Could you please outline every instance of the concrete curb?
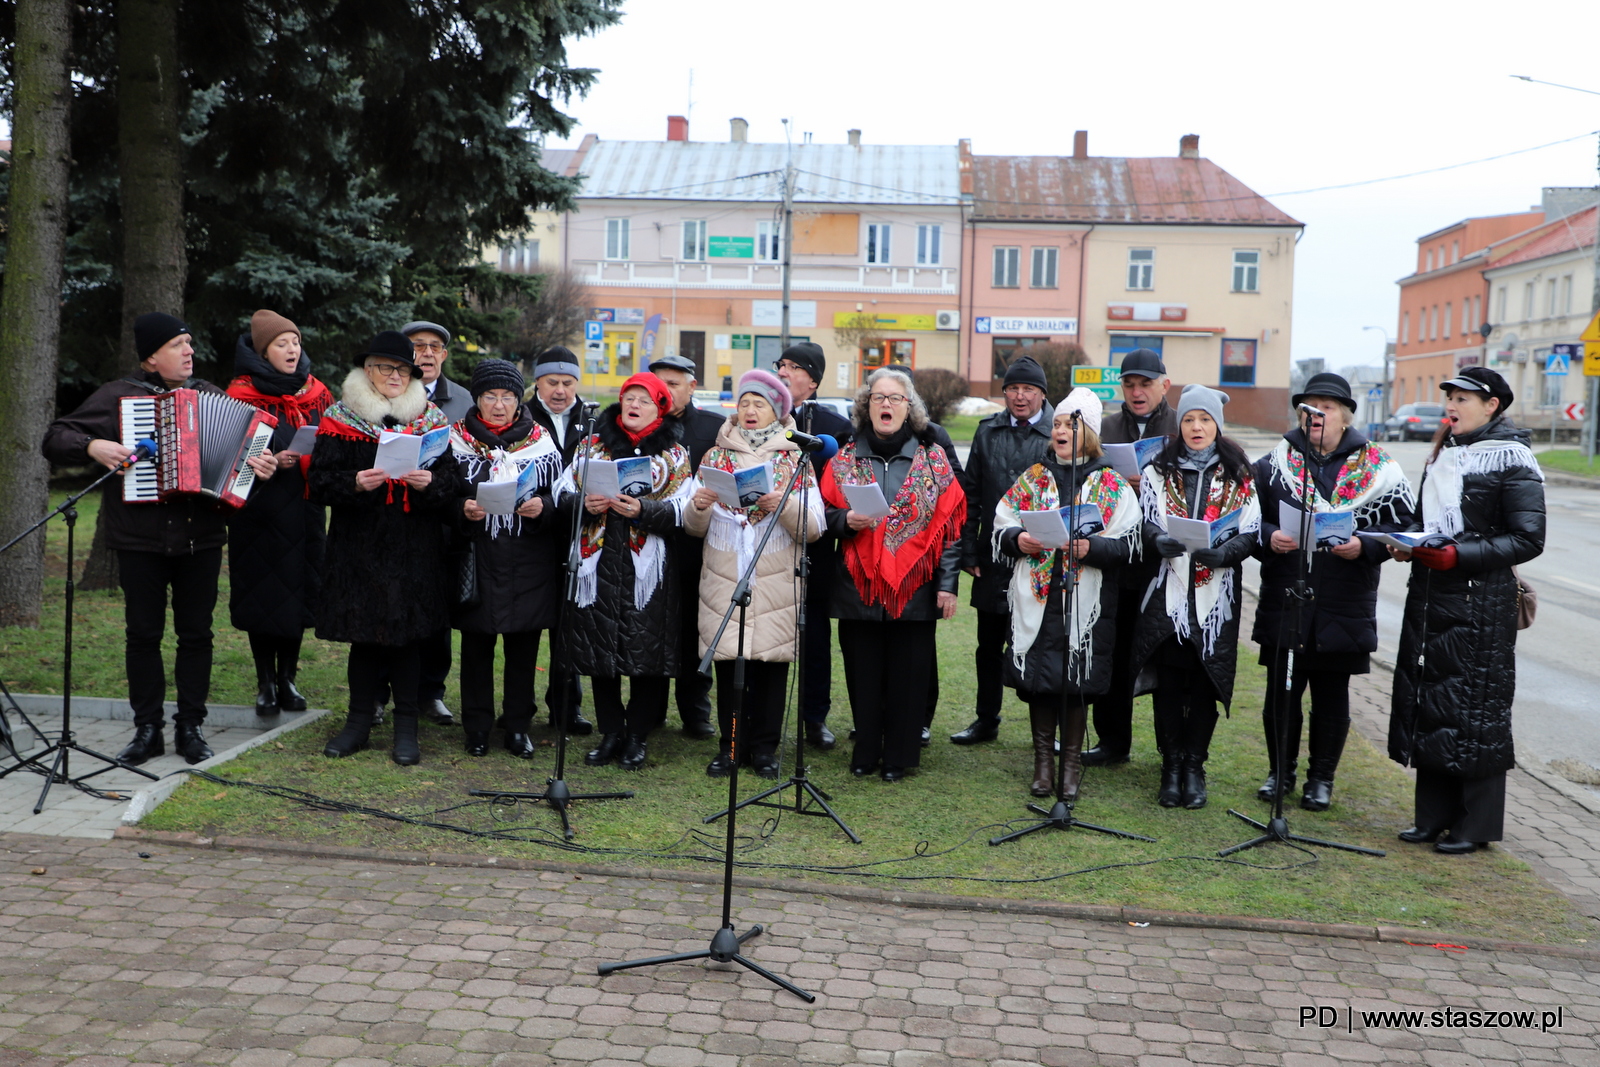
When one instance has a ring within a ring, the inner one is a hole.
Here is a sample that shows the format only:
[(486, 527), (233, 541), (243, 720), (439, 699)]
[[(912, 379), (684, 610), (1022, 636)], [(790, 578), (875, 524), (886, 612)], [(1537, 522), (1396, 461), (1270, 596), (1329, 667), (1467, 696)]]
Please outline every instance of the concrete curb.
[[(134, 792), (121, 818), (125, 826), (133, 826), (153, 811), (191, 776), (178, 770)], [(224, 751), (194, 766), (196, 770), (212, 770), (225, 764), (244, 752), (275, 740), (287, 733), (301, 728), (330, 714), (327, 709), (312, 709), (295, 715), (292, 720)], [(246, 709), (254, 719), (254, 708)], [(212, 718), (208, 709), (208, 721)]]
[[(791, 894), (806, 894), (889, 906), (1041, 916), (1076, 921), (1246, 931), (1407, 944), (1430, 948), (1445, 947), (1600, 961), (1600, 949), (1442, 935), (1440, 931), (1241, 916), (1212, 915), (1116, 906), (1082, 905), (883, 890), (868, 887), (821, 884), (736, 874), (732, 882), (739, 887)], [(405, 865), (536, 871), (629, 880), (681, 882), (710, 887), (717, 882), (714, 872), (619, 868), (605, 865), (439, 853), (404, 853), (357, 847), (318, 845), (259, 838), (220, 836), (211, 839), (191, 832), (148, 831), (124, 825), (115, 832), (115, 839), (170, 847), (271, 853), (297, 857)]]
[(1545, 478), (1546, 484), (1568, 487), (1594, 489), (1600, 489), (1600, 478), (1586, 476), (1545, 468), (1541, 465)]
[[(74, 694), (72, 702), (73, 717), (132, 722), (135, 715), (127, 699), (97, 697)], [(209, 704), (204, 725), (209, 728), (259, 729), (264, 721), (251, 706)], [(60, 714), (62, 703), (61, 695), (17, 693), (14, 697), (19, 707), (30, 714)], [(178, 709), (176, 703), (169, 701), (164, 704), (165, 721), (174, 721)], [(292, 720), (313, 713), (309, 712), (280, 712), (276, 718)]]

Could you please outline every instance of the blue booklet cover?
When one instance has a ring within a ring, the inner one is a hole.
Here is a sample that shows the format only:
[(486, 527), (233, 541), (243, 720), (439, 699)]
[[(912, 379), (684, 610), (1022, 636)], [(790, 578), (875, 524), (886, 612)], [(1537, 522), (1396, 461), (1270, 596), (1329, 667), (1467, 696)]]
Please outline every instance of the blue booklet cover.
[(650, 456), (638, 456), (619, 459), (615, 461), (618, 482), (621, 494), (637, 498), (647, 497), (653, 489), (653, 478)]

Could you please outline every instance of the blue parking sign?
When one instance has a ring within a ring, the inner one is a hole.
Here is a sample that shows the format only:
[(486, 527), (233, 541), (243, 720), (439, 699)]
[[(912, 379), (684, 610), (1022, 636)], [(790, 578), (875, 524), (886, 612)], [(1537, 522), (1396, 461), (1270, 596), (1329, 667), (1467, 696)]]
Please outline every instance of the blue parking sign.
[(603, 341), (603, 337), (604, 323), (594, 320), (587, 320), (585, 323), (585, 341)]

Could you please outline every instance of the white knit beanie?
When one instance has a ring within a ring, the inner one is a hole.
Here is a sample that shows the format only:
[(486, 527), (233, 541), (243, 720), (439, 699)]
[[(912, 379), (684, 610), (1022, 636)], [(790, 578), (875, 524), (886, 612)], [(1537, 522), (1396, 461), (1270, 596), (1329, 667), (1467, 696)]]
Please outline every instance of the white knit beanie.
[(1073, 389), (1055, 408), (1054, 416), (1058, 417), (1077, 412), (1082, 423), (1098, 435), (1101, 428), (1103, 412), (1103, 404), (1099, 397), (1086, 387), (1079, 386)]

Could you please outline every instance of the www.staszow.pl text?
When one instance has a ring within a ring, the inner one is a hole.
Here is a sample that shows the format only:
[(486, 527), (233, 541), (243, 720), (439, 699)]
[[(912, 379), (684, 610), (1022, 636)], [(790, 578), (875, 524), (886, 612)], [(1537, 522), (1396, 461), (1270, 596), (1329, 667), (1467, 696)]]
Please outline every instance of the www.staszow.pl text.
[(1362, 1029), (1538, 1029), (1545, 1031), (1564, 1026), (1564, 1008), (1549, 1010), (1492, 1010), (1441, 1008), (1437, 1009), (1387, 1009), (1371, 1010), (1348, 1007), (1342, 1012), (1332, 1006), (1301, 1006), (1299, 1010), (1299, 1027), (1335, 1028), (1342, 1024), (1351, 1032), (1359, 1025)]

